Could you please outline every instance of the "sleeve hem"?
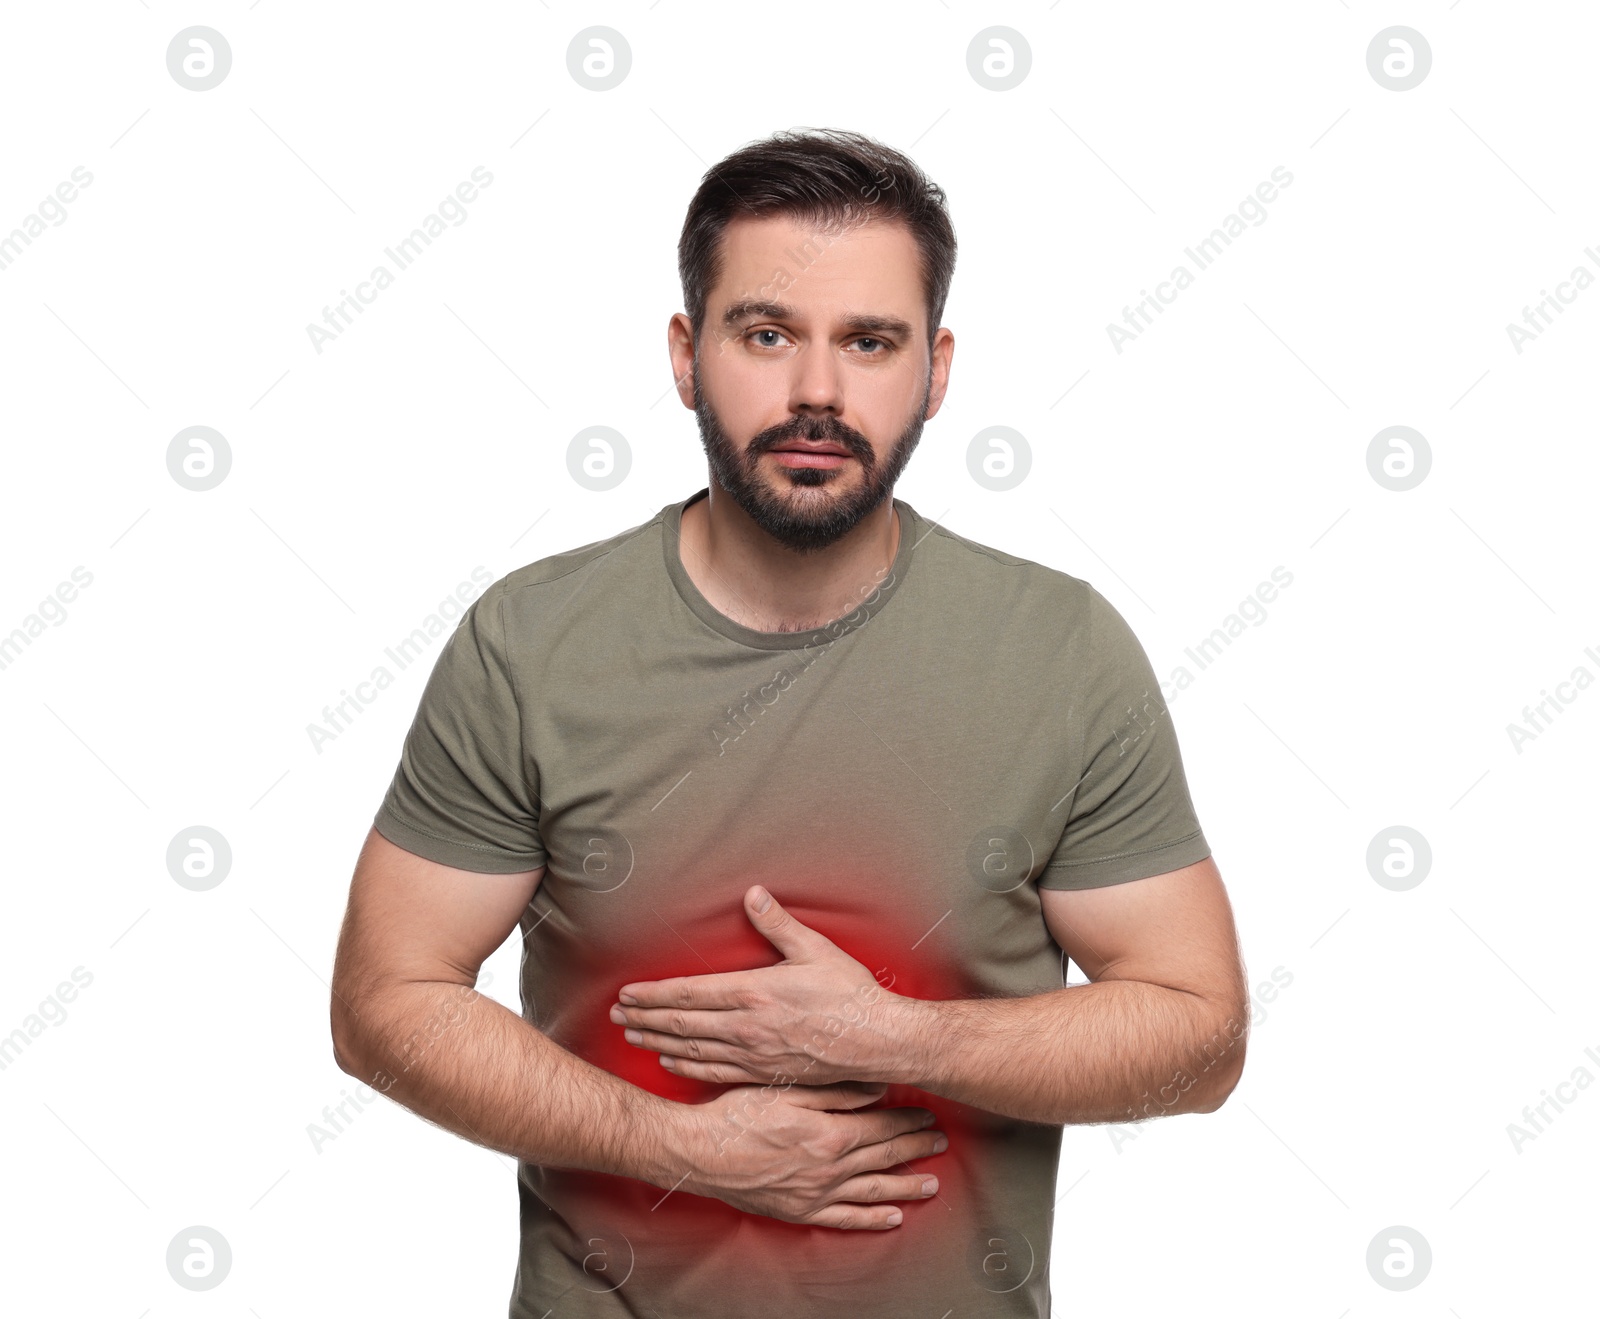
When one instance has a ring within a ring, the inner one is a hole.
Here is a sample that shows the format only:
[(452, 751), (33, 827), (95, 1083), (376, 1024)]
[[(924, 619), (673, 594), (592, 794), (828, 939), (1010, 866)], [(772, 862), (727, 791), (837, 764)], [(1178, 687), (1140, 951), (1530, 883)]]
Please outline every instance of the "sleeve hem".
[(1047, 865), (1036, 881), (1039, 888), (1076, 890), (1108, 886), (1163, 874), (1202, 861), (1212, 854), (1202, 830), (1198, 829), (1180, 839), (1156, 847), (1083, 862)]
[(401, 821), (386, 804), (380, 808), (373, 821), (373, 827), (389, 841), (409, 852), (440, 864), (472, 872), (507, 874), (539, 869), (547, 864), (547, 855), (543, 852), (520, 853), (442, 838)]

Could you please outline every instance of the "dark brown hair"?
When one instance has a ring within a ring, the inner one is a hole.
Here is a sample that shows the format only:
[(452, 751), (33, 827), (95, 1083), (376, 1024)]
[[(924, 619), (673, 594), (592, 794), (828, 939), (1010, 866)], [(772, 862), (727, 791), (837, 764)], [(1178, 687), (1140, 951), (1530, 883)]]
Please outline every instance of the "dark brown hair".
[(956, 261), (956, 237), (945, 206), (946, 195), (909, 157), (864, 135), (834, 128), (782, 131), (737, 150), (707, 171), (689, 205), (677, 251), (686, 311), (698, 346), (707, 314), (706, 297), (721, 273), (723, 231), (733, 218), (782, 215), (813, 224), (828, 233), (868, 220), (905, 223), (918, 245), (930, 343), (942, 316)]

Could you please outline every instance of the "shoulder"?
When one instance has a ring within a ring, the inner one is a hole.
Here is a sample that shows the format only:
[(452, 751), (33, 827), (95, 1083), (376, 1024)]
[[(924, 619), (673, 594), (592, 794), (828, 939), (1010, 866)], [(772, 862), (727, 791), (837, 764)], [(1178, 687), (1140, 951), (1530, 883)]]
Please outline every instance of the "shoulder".
[(1061, 570), (972, 539), (923, 519), (925, 539), (917, 551), (920, 571), (925, 565), (934, 584), (957, 584), (1012, 607), (1037, 606), (1042, 616), (1075, 625), (1087, 625), (1101, 608), (1111, 607), (1089, 581)]
[(665, 513), (658, 513), (648, 521), (603, 539), (549, 555), (513, 570), (496, 581), (484, 594), (515, 604), (538, 598), (542, 590), (569, 579), (567, 586), (578, 585), (581, 575), (634, 568), (644, 564), (652, 567), (661, 559), (660, 531)]
[(921, 519), (924, 539), (917, 551), (915, 574), (923, 574), (923, 586), (951, 608), (958, 599), (966, 601), (966, 611), (983, 621), (990, 635), (1000, 636), (999, 617), (1024, 623), (1029, 653), (1046, 651), (1064, 660), (1071, 669), (1107, 662), (1118, 668), (1134, 653), (1143, 654), (1140, 640), (1124, 616), (1091, 581), (1050, 566), (982, 543)]

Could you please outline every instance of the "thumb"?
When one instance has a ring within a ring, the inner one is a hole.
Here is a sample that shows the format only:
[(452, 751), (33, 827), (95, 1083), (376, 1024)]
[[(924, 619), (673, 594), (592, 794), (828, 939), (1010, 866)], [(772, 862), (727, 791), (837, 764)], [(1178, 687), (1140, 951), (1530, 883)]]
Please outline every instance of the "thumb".
[(745, 907), (751, 923), (787, 958), (794, 959), (816, 950), (820, 942), (826, 942), (824, 937), (807, 927), (785, 911), (781, 904), (762, 887), (758, 885), (750, 887), (745, 896)]

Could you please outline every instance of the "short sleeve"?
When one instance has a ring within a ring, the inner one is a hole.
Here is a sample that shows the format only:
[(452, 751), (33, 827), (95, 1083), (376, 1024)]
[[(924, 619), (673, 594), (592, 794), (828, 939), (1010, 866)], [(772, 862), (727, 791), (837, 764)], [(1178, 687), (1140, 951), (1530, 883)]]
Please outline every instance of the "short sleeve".
[(536, 771), (523, 745), (522, 724), (505, 642), (503, 589), (498, 583), (470, 605), (438, 655), (402, 749), (400, 763), (373, 822), (377, 831), (401, 848), (444, 865), (477, 872), (512, 873), (544, 866), (547, 856), (540, 837)]
[(1203, 860), (1211, 854), (1192, 803), (1174, 727), (1157, 679), (1140, 642), (1120, 613), (1091, 586), (1082, 648), (1078, 648), (1073, 709), (1082, 726), (1081, 757), (1066, 804), (1067, 821), (1059, 843), (1037, 881), (1040, 887), (1060, 889), (1094, 888), (1162, 874)]

